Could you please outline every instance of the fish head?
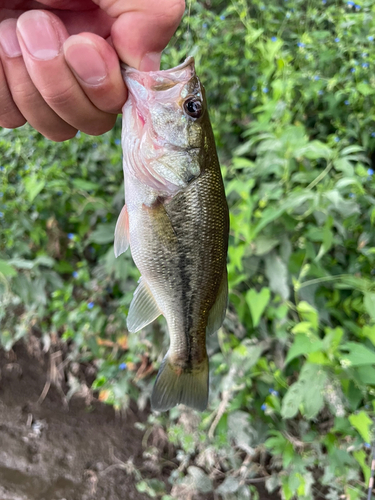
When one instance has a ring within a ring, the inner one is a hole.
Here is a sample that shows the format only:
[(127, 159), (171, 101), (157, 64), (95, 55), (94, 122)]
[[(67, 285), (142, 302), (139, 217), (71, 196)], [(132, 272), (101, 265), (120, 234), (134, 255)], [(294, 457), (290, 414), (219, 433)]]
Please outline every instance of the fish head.
[(163, 193), (173, 194), (200, 175), (203, 167), (203, 147), (205, 139), (205, 124), (208, 119), (204, 89), (195, 72), (194, 59), (190, 57), (181, 65), (169, 70), (149, 72), (141, 72), (132, 68), (125, 67), (123, 74), (129, 93), (128, 100), (124, 107), (124, 126), (123, 147), (125, 153), (127, 146), (133, 149), (130, 168), (136, 176), (140, 177), (154, 188), (158, 186)]

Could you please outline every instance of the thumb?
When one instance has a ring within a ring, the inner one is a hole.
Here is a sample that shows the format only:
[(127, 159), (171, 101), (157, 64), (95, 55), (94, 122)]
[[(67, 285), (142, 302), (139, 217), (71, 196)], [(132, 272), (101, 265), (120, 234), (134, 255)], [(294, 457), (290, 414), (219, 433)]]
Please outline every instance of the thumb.
[(96, 4), (110, 16), (116, 19), (112, 26), (111, 33), (112, 42), (121, 60), (127, 64), (143, 71), (159, 70), (161, 53), (168, 43), (177, 28), (185, 9), (185, 0), (93, 0)]

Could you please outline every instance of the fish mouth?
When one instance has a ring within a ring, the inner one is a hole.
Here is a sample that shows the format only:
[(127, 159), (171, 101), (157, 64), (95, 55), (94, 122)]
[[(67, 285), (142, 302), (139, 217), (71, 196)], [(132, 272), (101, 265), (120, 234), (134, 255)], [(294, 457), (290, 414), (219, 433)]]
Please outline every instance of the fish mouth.
[(144, 72), (140, 71), (135, 68), (123, 63), (119, 64), (124, 74), (128, 74), (132, 72), (147, 74), (151, 76), (155, 74), (159, 75), (159, 76), (171, 74), (185, 69), (191, 67), (192, 74), (196, 73), (195, 72), (195, 61), (193, 56), (188, 56), (182, 63), (175, 67), (169, 69), (163, 70)]
[(165, 70), (161, 70), (157, 73), (167, 74), (168, 73), (179, 71), (188, 67), (188, 66), (192, 66), (193, 71), (194, 69), (194, 63), (195, 65), (194, 57), (192, 56), (188, 56), (185, 60), (184, 62), (177, 66), (176, 67)]

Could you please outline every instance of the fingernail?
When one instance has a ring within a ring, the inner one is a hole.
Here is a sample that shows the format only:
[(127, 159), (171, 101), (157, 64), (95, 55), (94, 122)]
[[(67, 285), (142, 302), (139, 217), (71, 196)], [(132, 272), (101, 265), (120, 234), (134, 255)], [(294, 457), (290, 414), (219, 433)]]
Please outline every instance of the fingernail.
[(86, 83), (90, 85), (97, 85), (105, 79), (108, 73), (106, 65), (101, 55), (94, 45), (85, 38), (78, 35), (73, 35), (64, 43), (63, 48), (66, 60), (69, 65), (77, 76)]
[(144, 55), (140, 63), (139, 68), (140, 71), (158, 71), (160, 67), (161, 53), (153, 52), (149, 52)]
[(18, 57), (22, 54), (21, 48), (18, 41), (16, 31), (16, 25), (17, 23), (15, 19), (9, 19), (0, 23), (0, 43), (3, 50), (6, 55), (11, 58)]
[(17, 23), (17, 28), (28, 51), (35, 58), (41, 60), (51, 60), (59, 54), (61, 44), (57, 33), (53, 25), (53, 22), (50, 16), (42, 11), (32, 10), (21, 15)]

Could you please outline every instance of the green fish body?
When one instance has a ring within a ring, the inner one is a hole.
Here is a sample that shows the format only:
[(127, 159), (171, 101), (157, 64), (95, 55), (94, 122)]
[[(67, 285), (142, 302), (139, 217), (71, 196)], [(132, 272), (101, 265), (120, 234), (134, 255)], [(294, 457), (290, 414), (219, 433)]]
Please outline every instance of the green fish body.
[(129, 98), (123, 109), (123, 129), (122, 142), (124, 154), (125, 204), (115, 230), (115, 252), (117, 257), (130, 246), (133, 259), (141, 274), (139, 285), (134, 294), (127, 319), (129, 332), (136, 332), (163, 314), (167, 322), (170, 338), (170, 346), (160, 368), (151, 397), (151, 405), (154, 410), (165, 411), (180, 403), (202, 411), (206, 408), (208, 397), (208, 361), (206, 349), (206, 335), (218, 331), (224, 319), (227, 302), (227, 284), (226, 261), (229, 226), (229, 218), (223, 183), (203, 88), (195, 72), (193, 58), (188, 58), (183, 64), (170, 70), (144, 73), (130, 68), (124, 69), (124, 78), (129, 90)]

